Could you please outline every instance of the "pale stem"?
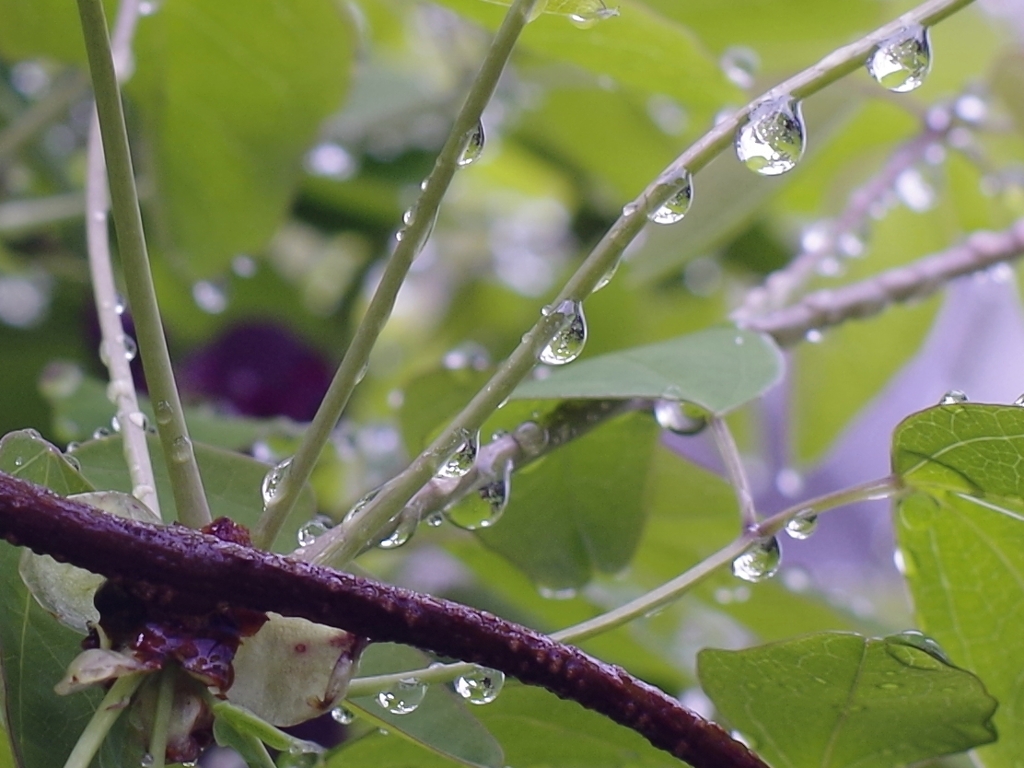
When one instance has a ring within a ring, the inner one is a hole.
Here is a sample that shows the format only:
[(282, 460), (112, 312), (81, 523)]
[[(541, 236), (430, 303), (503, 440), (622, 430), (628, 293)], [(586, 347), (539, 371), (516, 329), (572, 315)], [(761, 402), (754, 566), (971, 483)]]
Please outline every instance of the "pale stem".
[(415, 257), (429, 234), (441, 203), (455, 173), (469, 133), (475, 129), (521, 32), (528, 20), (533, 6), (539, 0), (515, 0), (498, 30), (445, 143), (414, 207), (415, 215), (402, 230), (402, 235), (387, 263), (377, 288), (322, 402), (291, 461), (278, 492), (268, 503), (253, 532), (255, 546), (266, 547), (274, 540), (294, 506), (303, 485), (309, 478), (318, 459), (352, 394), (364, 374), (372, 348), (391, 314), (399, 290)]
[(145, 678), (145, 673), (134, 673), (117, 678), (100, 703), (65, 763), (64, 768), (88, 768), (106, 736), (120, 715), (127, 707), (131, 697)]
[[(890, 476), (861, 484), (796, 504), (768, 518), (704, 560), (670, 581), (621, 606), (591, 619), (551, 634), (551, 638), (564, 643), (579, 643), (634, 620), (648, 615), (674, 602), (721, 567), (728, 565), (761, 538), (774, 535), (783, 529), (790, 520), (801, 514), (819, 515), (834, 509), (863, 501), (883, 499), (899, 494), (902, 489), (898, 477)], [(454, 664), (436, 665), (427, 668), (353, 680), (346, 695), (350, 698), (373, 694), (404, 679), (413, 678), (423, 683), (446, 682), (477, 669), (475, 664), (459, 662)]]
[[(559, 306), (566, 301), (581, 301), (587, 297), (645, 225), (647, 212), (658, 207), (678, 190), (678, 181), (685, 172), (696, 173), (732, 144), (737, 130), (752, 110), (764, 100), (787, 94), (797, 99), (805, 98), (861, 67), (875, 47), (910, 24), (932, 25), (969, 4), (973, 0), (929, 0), (857, 41), (834, 51), (815, 65), (797, 74), (746, 105), (718, 124), (681, 154), (632, 203), (625, 205), (622, 215), (600, 241), (550, 305)], [(396, 515), (434, 473), (442, 455), (465, 430), (473, 434), (535, 365), (537, 355), (561, 327), (561, 319), (556, 312), (542, 317), (481, 390), (435, 441), (402, 472), (385, 485), (355, 521), (351, 534), (354, 540), (337, 550), (330, 562), (339, 568)]]
[[(160, 512), (151, 460), (127, 351), (120, 313), (124, 308), (118, 296), (112, 264), (107, 220), (109, 204), (105, 163), (98, 119), (94, 108), (90, 124), (87, 152), (86, 191), (86, 231), (90, 273), (101, 336), (101, 357), (109, 372), (108, 396), (115, 406), (124, 455), (134, 495), (159, 517)], [(131, 41), (138, 16), (138, 0), (122, 0), (115, 23), (111, 52), (119, 79), (124, 76), (125, 61), (131, 61)]]
[(740, 452), (725, 418), (720, 416), (712, 416), (709, 420), (709, 428), (725, 467), (727, 476), (734, 490), (739, 507), (742, 529), (748, 530), (757, 524), (757, 514), (753, 496)]
[(78, 4), (93, 83), (108, 178), (112, 209), (128, 296), (137, 333), (137, 340), (157, 418), (157, 425), (174, 496), (179, 522), (194, 527), (200, 527), (210, 522), (209, 510), (175, 382), (161, 320), (150, 268), (123, 111), (101, 0), (78, 0)]

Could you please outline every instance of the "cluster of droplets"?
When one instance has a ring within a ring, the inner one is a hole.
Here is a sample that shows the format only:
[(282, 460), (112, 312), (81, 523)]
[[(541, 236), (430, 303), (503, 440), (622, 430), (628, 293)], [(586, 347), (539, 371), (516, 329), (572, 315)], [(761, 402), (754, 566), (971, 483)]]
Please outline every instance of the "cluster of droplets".
[(443, 514), (453, 525), (468, 530), (476, 530), (493, 526), (500, 519), (508, 504), (511, 484), (512, 462), (506, 461), (498, 476), (491, 478), (456, 502), (445, 509)]
[(541, 312), (546, 316), (557, 316), (560, 320), (560, 326), (551, 340), (539, 354), (540, 362), (550, 365), (562, 365), (572, 362), (583, 352), (588, 332), (582, 302), (569, 300), (565, 300), (555, 308), (545, 307)]
[(491, 703), (497, 698), (503, 687), (505, 680), (505, 675), (501, 671), (477, 666), (473, 671), (459, 676), (454, 682), (453, 686), (456, 693), (469, 703), (475, 705), (483, 705)]
[(395, 715), (403, 715), (412, 713), (420, 706), (426, 696), (427, 686), (414, 678), (405, 678), (377, 693), (376, 703), (383, 709)]
[(735, 559), (732, 564), (732, 571), (735, 576), (749, 582), (759, 582), (770, 578), (775, 575), (779, 568), (781, 557), (781, 553), (778, 541), (775, 536), (768, 536), (757, 540), (742, 554)]
[(756, 173), (768, 176), (780, 175), (794, 168), (802, 156), (806, 145), (806, 131), (799, 102), (787, 95), (762, 102), (751, 111), (748, 120), (738, 129), (735, 141), (735, 149), (739, 160)]
[(891, 91), (901, 93), (912, 91), (922, 84), (931, 67), (931, 53), (928, 29), (918, 24), (914, 24), (903, 28), (899, 32), (883, 41), (874, 49), (867, 59), (866, 66), (872, 77), (881, 85)]

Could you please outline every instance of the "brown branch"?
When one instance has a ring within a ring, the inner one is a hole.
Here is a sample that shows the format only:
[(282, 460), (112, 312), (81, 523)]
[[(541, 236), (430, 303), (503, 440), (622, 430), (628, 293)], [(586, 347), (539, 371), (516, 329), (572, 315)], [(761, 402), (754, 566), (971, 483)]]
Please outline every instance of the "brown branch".
[(544, 687), (562, 698), (571, 699), (637, 731), (654, 745), (699, 768), (768, 768), (756, 755), (717, 726), (679, 704), (676, 700), (624, 671), (532, 630), (467, 606), (227, 542), (181, 526), (159, 527), (106, 514), (9, 475), (0, 472), (0, 536), (15, 544), (118, 580), (143, 597), (179, 611), (200, 613), (224, 605), (296, 616), (382, 641), (397, 642), (498, 669), (528, 684)]

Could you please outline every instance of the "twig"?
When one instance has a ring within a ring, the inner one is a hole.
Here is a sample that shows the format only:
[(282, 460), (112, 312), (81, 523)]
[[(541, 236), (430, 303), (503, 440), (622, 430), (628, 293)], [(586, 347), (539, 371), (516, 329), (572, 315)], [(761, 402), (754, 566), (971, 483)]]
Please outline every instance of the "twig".
[[(146, 438), (146, 425), (141, 416), (129, 358), (126, 352), (124, 331), (120, 313), (124, 310), (118, 298), (112, 264), (108, 227), (109, 204), (106, 169), (97, 113), (94, 107), (90, 123), (87, 151), (86, 194), (86, 229), (88, 258), (95, 303), (101, 334), (102, 359), (109, 372), (109, 394), (116, 408), (116, 417), (122, 439), (122, 448), (132, 485), (133, 495), (160, 517), (160, 511), (153, 471)], [(132, 59), (130, 45), (138, 14), (138, 0), (122, 0), (115, 23), (111, 52), (119, 79), (125, 77), (124, 69)]]
[(639, 732), (654, 745), (699, 768), (766, 768), (765, 764), (741, 743), (657, 689), (612, 666), (536, 632), (477, 609), (228, 542), (182, 527), (150, 526), (104, 513), (0, 472), (0, 535), (11, 542), (118, 580), (141, 597), (178, 611), (203, 613), (222, 602), (259, 611), (272, 611), (343, 629), (380, 641), (398, 642), (491, 667), (575, 701)]
[(267, 546), (273, 541), (291, 510), (350, 398), (365, 371), (372, 348), (391, 314), (399, 290), (415, 257), (430, 234), (441, 203), (455, 173), (469, 133), (476, 128), (520, 33), (529, 19), (533, 5), (540, 0), (514, 0), (498, 30), (447, 139), (412, 211), (412, 218), (401, 231), (401, 237), (387, 263), (377, 288), (324, 398), (293, 457), (277, 493), (268, 503), (253, 533), (253, 541), (258, 546)]
[(710, 430), (726, 469), (727, 475), (734, 490), (738, 502), (743, 530), (749, 530), (757, 524), (757, 515), (753, 495), (738, 447), (724, 417), (714, 416), (709, 421)]
[(749, 321), (745, 327), (769, 334), (781, 345), (788, 346), (802, 341), (808, 332), (877, 314), (891, 304), (921, 299), (933, 293), (954, 278), (983, 270), (997, 264), (1019, 258), (1024, 252), (1024, 219), (1020, 219), (1003, 231), (977, 231), (968, 236), (963, 242), (938, 253), (924, 257), (908, 265), (883, 272), (868, 279), (841, 287), (811, 293), (795, 304)]
[[(688, 172), (694, 174), (732, 144), (737, 130), (755, 107), (765, 100), (785, 95), (801, 100), (859, 68), (875, 47), (910, 24), (932, 25), (970, 4), (974, 0), (927, 0), (898, 19), (877, 29), (859, 40), (833, 52), (816, 64), (782, 83), (735, 112), (699, 139), (670, 164), (635, 200), (624, 207), (623, 213), (599, 242), (549, 306), (560, 307), (565, 302), (581, 302), (589, 295), (647, 223), (647, 212), (655, 209), (678, 191), (679, 180)], [(359, 541), (367, 541), (398, 514), (403, 507), (431, 477), (460, 434), (474, 433), (535, 366), (538, 355), (561, 328), (564, 319), (557, 311), (544, 315), (477, 394), (428, 448), (412, 461), (410, 465), (383, 487), (362, 511), (358, 528), (353, 533)]]
[(144, 367), (156, 414), (156, 420), (170, 478), (179, 521), (197, 528), (210, 521), (209, 510), (175, 382), (160, 316), (149, 264), (122, 105), (110, 49), (102, 0), (77, 0), (93, 84), (105, 158), (114, 220), (128, 295), (131, 305)]

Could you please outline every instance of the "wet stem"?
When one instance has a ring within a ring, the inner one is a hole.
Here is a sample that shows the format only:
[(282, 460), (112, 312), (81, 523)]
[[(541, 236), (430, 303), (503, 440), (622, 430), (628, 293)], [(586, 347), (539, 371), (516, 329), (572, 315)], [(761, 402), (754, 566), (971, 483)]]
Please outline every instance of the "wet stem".
[(145, 673), (134, 673), (117, 679), (103, 698), (65, 763), (64, 768), (88, 768), (111, 728), (126, 707), (128, 702), (145, 678)]

